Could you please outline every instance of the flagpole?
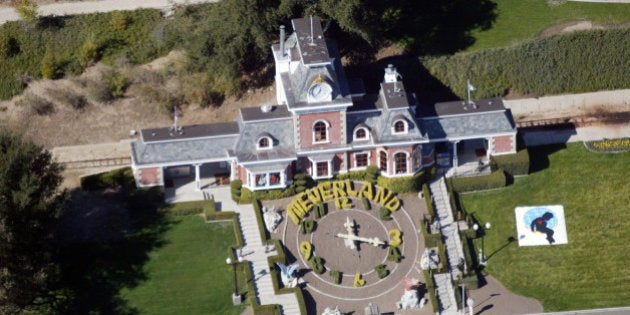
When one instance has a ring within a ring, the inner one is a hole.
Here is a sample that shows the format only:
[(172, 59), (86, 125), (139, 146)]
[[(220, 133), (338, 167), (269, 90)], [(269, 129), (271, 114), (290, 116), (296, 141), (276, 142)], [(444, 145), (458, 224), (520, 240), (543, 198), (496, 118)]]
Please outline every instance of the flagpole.
[(470, 82), (471, 81), (467, 80), (467, 87), (466, 85), (468, 100), (467, 104), (470, 105), (471, 103), (470, 98), (471, 100), (470, 93), (471, 88), (470, 90), (470, 88), (471, 84), (470, 86)]

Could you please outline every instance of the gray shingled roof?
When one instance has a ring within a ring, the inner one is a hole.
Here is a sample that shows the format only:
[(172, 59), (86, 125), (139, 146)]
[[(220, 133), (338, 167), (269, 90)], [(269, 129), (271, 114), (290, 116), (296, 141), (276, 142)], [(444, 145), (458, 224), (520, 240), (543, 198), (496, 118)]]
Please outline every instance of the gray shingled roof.
[[(236, 155), (239, 162), (247, 163), (248, 162), (271, 161), (278, 159), (288, 159), (296, 157), (294, 141), (293, 122), (290, 117), (285, 119), (277, 119), (270, 121), (261, 120), (247, 123), (243, 123), (241, 133), (235, 148)], [(257, 150), (257, 144), (259, 137), (263, 134), (272, 138), (273, 144), (272, 149)]]
[(172, 164), (180, 163), (185, 164), (216, 160), (227, 160), (229, 157), (229, 151), (234, 147), (239, 135), (232, 135), (220, 137), (183, 140), (164, 142), (144, 143), (141, 138), (131, 143), (131, 147), (134, 160), (137, 165), (143, 165), (167, 163)]
[(498, 134), (514, 132), (515, 128), (506, 110), (501, 111), (474, 113), (463, 115), (441, 116), (425, 118), (420, 119), (421, 123), (431, 140), (445, 139), (459, 139), (476, 138), (494, 134)]

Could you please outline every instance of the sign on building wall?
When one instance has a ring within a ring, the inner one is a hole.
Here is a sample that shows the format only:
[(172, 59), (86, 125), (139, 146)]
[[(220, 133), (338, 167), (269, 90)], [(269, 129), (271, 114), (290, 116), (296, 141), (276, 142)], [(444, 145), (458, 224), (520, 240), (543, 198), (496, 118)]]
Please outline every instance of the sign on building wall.
[(568, 243), (563, 205), (551, 205), (549, 206), (532, 206), (516, 207), (515, 212), (519, 246), (557, 245)]

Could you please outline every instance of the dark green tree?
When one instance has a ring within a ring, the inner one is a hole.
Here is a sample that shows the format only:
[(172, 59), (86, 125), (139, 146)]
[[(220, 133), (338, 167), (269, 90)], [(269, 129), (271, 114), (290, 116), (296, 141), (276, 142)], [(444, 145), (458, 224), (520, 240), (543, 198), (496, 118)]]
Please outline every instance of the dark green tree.
[(64, 208), (65, 193), (58, 190), (62, 178), (60, 174), (62, 170), (61, 166), (52, 160), (51, 153), (39, 146), (24, 140), (13, 132), (0, 129), (0, 314), (21, 313), (26, 310), (37, 312), (47, 312), (42, 310), (57, 273), (58, 267), (54, 261), (53, 236)]

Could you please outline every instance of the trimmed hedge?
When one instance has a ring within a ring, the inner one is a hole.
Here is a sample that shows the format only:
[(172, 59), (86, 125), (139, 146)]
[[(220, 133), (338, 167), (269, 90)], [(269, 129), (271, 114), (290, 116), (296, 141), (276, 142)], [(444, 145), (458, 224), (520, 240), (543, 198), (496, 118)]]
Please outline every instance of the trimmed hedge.
[(434, 282), (432, 276), (432, 272), (429, 270), (423, 270), (424, 277), (426, 282), (426, 287), (428, 292), (427, 294), (429, 298), (429, 300), (431, 304), (433, 313), (438, 313), (440, 309), (438, 301), (436, 295), (436, 291)]
[(421, 230), (423, 237), (425, 245), (425, 247), (438, 247), (439, 242), (442, 242), (441, 235), (442, 234), (438, 233), (432, 234), (428, 233), (428, 226), (430, 222), (424, 219), (421, 219), (420, 224)]
[(493, 171), (500, 169), (502, 169), (508, 174), (512, 176), (523, 175), (529, 174), (530, 162), (529, 154), (527, 148), (520, 150), (514, 154), (495, 156), (491, 156), (491, 167)]
[(231, 197), (233, 201), (238, 202), (241, 200), (242, 188), (242, 181), (239, 179), (238, 179), (231, 181), (230, 184)]
[(398, 248), (390, 246), (388, 249), (387, 260), (392, 261), (398, 263), (400, 263), (402, 257)]
[(376, 266), (375, 266), (374, 270), (376, 273), (379, 279), (382, 279), (386, 277), (389, 273), (389, 271), (384, 264), (380, 264)]
[(371, 210), (371, 204), (369, 200), (365, 197), (361, 197), (361, 200), (364, 210)]
[(379, 213), (380, 219), (384, 221), (388, 221), (392, 220), (391, 213), (392, 212), (388, 209), (384, 207), (382, 207), (381, 209), (380, 207)]
[(447, 179), (451, 182), (453, 189), (457, 192), (464, 192), (484, 190), (494, 189), (498, 188), (502, 188), (506, 186), (507, 182), (506, 176), (502, 169), (500, 169), (488, 175), (484, 176), (464, 177), (458, 177)]
[(107, 188), (130, 187), (130, 188), (135, 187), (135, 180), (133, 176), (133, 172), (130, 167), (126, 167), (106, 172), (85, 176), (80, 178), (80, 182), (82, 190), (90, 191)]
[(417, 191), (421, 189), (422, 185), (425, 181), (424, 171), (421, 171), (411, 176), (391, 178), (387, 178), (380, 175), (377, 180), (377, 184), (378, 186), (386, 188), (392, 192), (397, 193)]
[(424, 198), (427, 208), (427, 209), (430, 219), (428, 220), (433, 221), (436, 215), (433, 203), (433, 199), (430, 190), (429, 186), (426, 182), (422, 185), (422, 189), (424, 197)]
[(309, 262), (314, 272), (318, 274), (322, 274), (326, 270), (323, 262), (321, 258), (317, 256), (313, 255)]
[(341, 282), (342, 273), (340, 271), (336, 270), (330, 270), (329, 275), (330, 275), (332, 279), (335, 284), (340, 284)]
[(260, 201), (256, 199), (255, 198), (252, 202), (252, 203), (257, 220), (260, 236), (263, 243), (270, 239), (270, 234), (267, 230), (265, 226), (262, 211), (262, 205)]

